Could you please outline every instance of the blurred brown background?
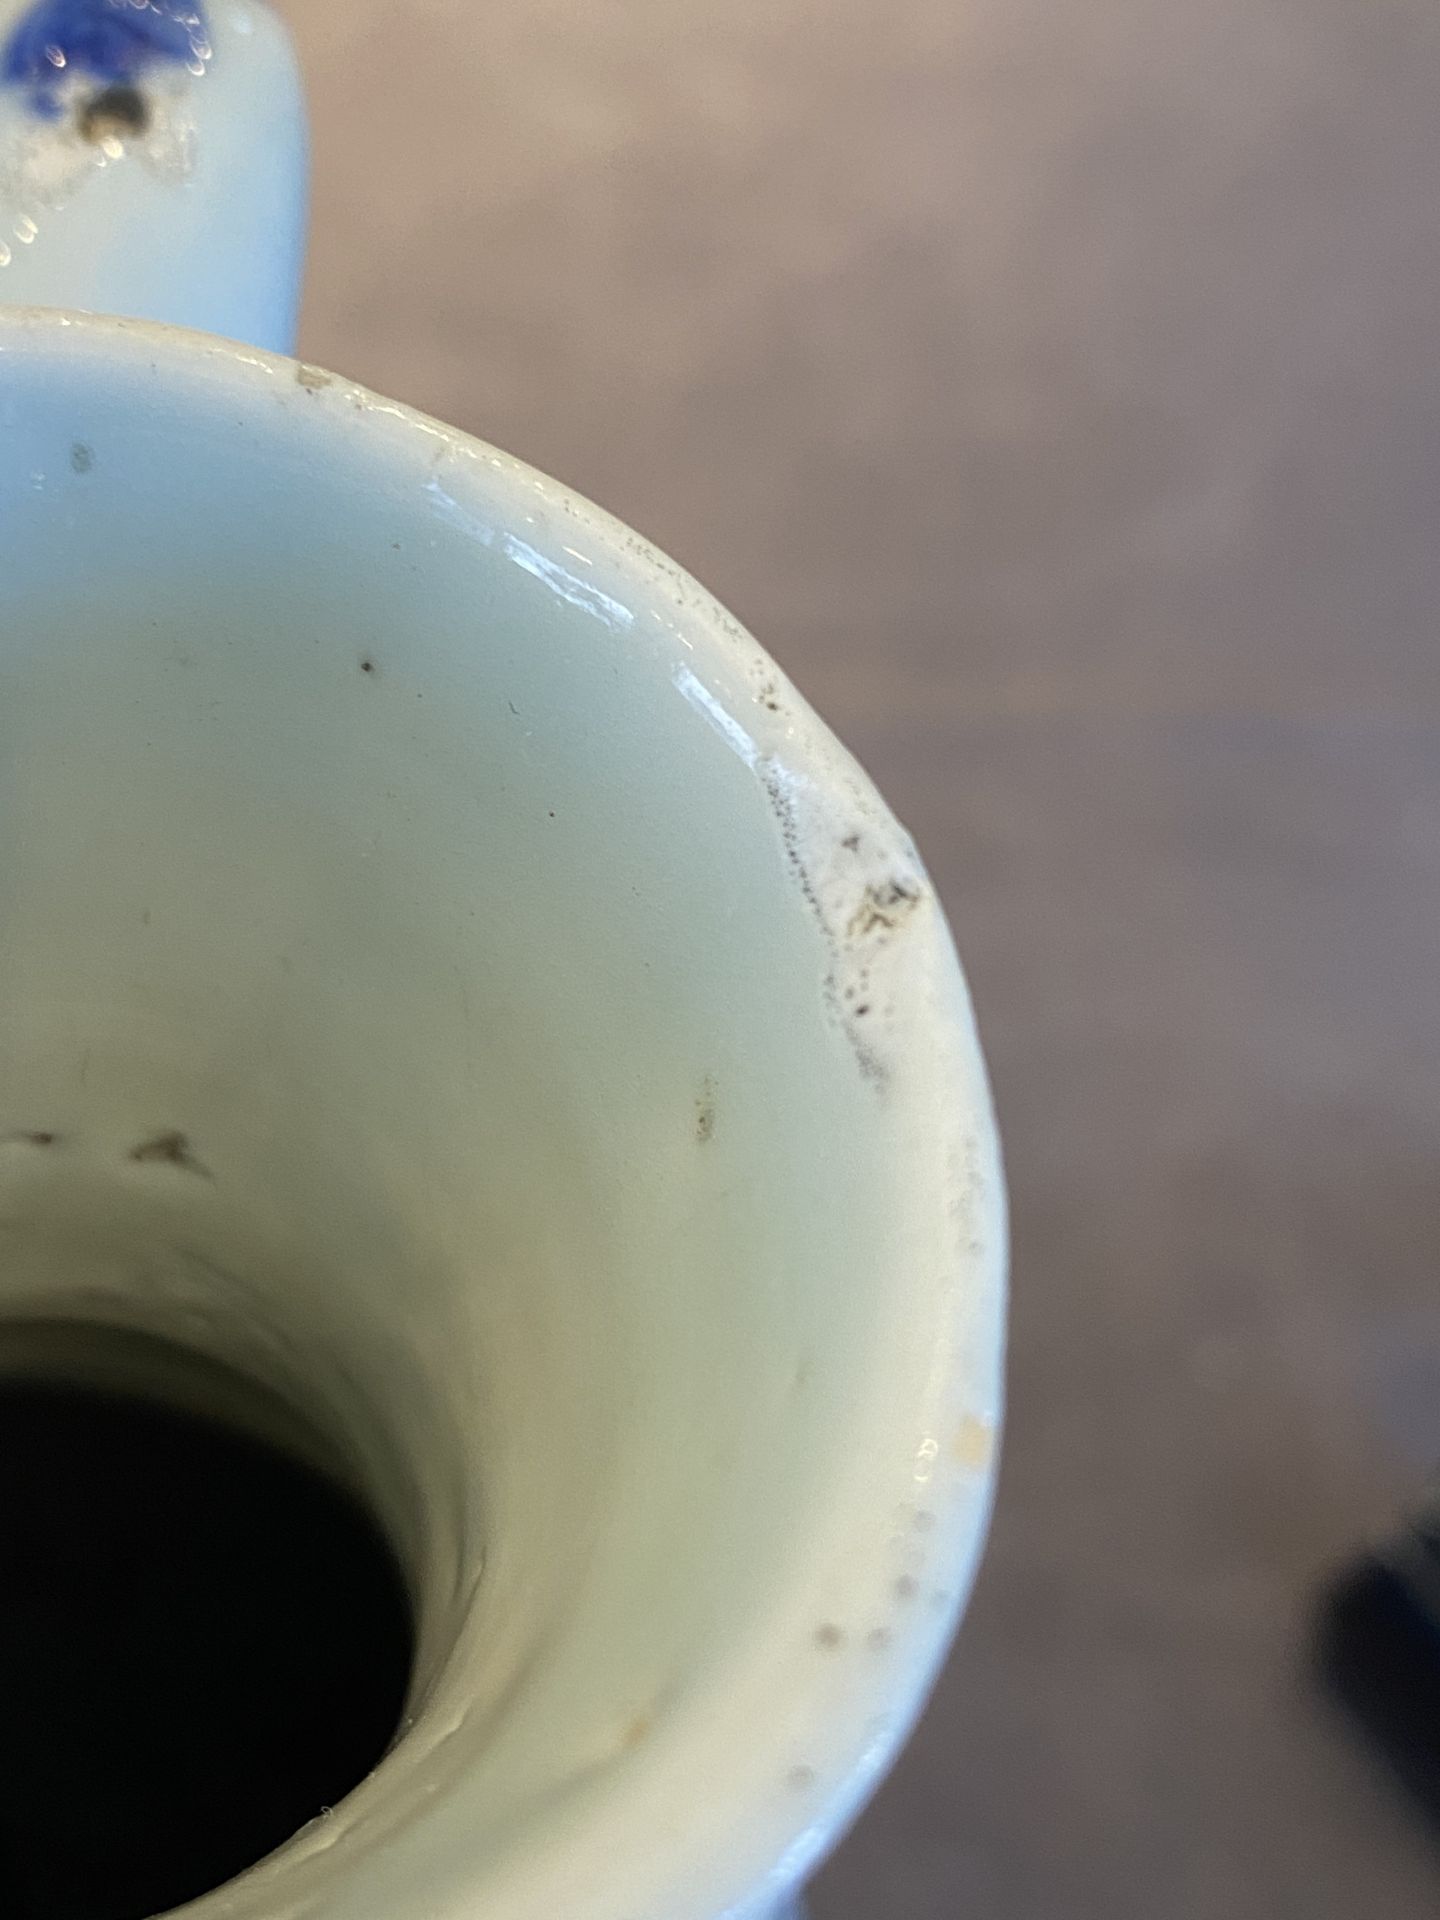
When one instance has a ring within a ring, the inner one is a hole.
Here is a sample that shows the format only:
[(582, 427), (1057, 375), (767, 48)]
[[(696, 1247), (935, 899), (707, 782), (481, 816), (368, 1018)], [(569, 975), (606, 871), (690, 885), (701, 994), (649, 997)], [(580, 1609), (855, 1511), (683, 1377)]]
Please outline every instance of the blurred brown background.
[(593, 495), (683, 559), (760, 635), (864, 760), (917, 835), (947, 898), (977, 997), (1011, 1163), (1015, 1236), (1012, 1409), (994, 1542), (958, 1652), (908, 1757), (814, 1893), (816, 1920), (1411, 1920), (1440, 1906), (1440, 1850), (1313, 1693), (1303, 1664), (1305, 1612), (1316, 1577), (1383, 1521), (1440, 1454), (1440, 21), (1430, 0), (724, 0), (286, 1), (310, 79), (315, 123), (315, 233), (303, 351), (507, 446)]

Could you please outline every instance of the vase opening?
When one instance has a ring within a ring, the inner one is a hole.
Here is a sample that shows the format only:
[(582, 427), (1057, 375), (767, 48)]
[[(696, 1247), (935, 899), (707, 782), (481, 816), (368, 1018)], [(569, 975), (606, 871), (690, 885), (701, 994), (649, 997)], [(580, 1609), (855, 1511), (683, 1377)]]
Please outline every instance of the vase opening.
[(228, 1881), (333, 1809), (378, 1763), (400, 1727), (413, 1667), (414, 1627), (407, 1578), (387, 1535), (326, 1444), (277, 1397), (237, 1374), (163, 1341), (103, 1327), (34, 1321), (0, 1328), (0, 1907), (9, 1920), (146, 1920)]

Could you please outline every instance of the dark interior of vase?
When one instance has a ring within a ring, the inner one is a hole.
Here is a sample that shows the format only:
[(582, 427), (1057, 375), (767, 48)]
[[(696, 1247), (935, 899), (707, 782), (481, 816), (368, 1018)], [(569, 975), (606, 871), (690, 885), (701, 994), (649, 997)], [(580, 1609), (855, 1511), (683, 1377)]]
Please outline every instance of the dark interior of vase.
[[(307, 1449), (285, 1444), (258, 1397), (125, 1336), (93, 1329), (31, 1328), (0, 1345), (0, 1885), (5, 1920), (145, 1920), (228, 1881), (313, 1820), (321, 1820), (378, 1762), (399, 1726), (412, 1666), (413, 1632), (406, 1583), (391, 1547), (365, 1505)], [(139, 1383), (184, 1378), (189, 1391), (156, 1396)]]

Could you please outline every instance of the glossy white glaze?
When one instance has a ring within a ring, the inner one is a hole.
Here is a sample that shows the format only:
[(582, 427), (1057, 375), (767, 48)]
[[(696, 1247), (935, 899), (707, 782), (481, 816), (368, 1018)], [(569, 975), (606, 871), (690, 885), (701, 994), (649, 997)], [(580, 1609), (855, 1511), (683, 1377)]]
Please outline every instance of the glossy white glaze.
[[(0, 1303), (6, 1311), (79, 1312), (172, 1334), (301, 1400), (341, 1441), (407, 1550), (424, 1610), (414, 1720), (390, 1760), (334, 1814), (193, 1911), (222, 1920), (654, 1919), (761, 1915), (796, 1884), (871, 1789), (913, 1719), (968, 1590), (988, 1510), (999, 1394), (1004, 1217), (997, 1149), (966, 997), (944, 921), (912, 846), (857, 767), (753, 641), (684, 573), (602, 512), (505, 455), (314, 369), (198, 337), (109, 320), (0, 314), (0, 980)], [(134, 1156), (161, 1129), (184, 1136), (184, 1157)]]

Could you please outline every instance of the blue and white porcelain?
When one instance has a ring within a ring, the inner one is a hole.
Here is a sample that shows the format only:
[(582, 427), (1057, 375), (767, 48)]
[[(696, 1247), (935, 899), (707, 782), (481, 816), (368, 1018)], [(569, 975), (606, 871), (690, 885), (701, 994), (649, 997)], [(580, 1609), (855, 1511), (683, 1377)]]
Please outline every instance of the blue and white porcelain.
[(267, 7), (236, 0), (202, 8), (199, 0), (39, 0), (21, 8), (0, 0), (0, 302), (100, 310), (195, 327), (284, 352), (293, 345), (305, 222), (305, 119), (295, 60), (284, 28)]
[(682, 570), (605, 513), (505, 454), (277, 350), (291, 343), (303, 216), (303, 122), (292, 57), (276, 18), (252, 2), (52, 1), (6, 15), (0, 155), (0, 1313), (110, 1322), (167, 1336), (257, 1377), (325, 1424), (404, 1552), (419, 1604), (419, 1663), (404, 1734), (368, 1782), (275, 1855), (186, 1910), (197, 1920), (748, 1920), (781, 1908), (873, 1788), (912, 1723), (969, 1591), (988, 1513), (1000, 1395), (1004, 1212), (997, 1143), (964, 983), (925, 867), (866, 777), (759, 646)]

